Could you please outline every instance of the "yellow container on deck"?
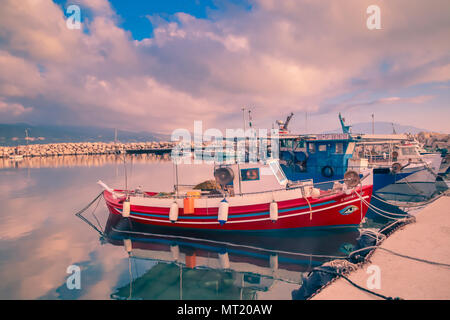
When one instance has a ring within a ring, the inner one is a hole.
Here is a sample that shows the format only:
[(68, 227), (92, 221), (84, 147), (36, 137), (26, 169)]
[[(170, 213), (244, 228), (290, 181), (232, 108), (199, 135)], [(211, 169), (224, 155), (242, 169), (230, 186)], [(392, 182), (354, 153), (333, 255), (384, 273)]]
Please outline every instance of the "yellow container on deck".
[(187, 197), (198, 198), (202, 197), (201, 196), (201, 191), (189, 191), (185, 194), (187, 194)]

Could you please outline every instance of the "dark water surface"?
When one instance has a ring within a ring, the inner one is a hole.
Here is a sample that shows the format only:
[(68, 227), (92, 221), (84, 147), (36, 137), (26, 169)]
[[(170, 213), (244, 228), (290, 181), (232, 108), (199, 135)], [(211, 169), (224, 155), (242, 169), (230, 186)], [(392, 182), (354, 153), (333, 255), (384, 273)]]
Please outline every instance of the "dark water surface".
[[(123, 160), (118, 156), (96, 156), (76, 157), (67, 157), (26, 159), (17, 163), (0, 159), (0, 299), (236, 299), (290, 299), (292, 290), (299, 288), (303, 277), (313, 268), (335, 257), (345, 256), (355, 243), (359, 233), (358, 229), (329, 231), (293, 231), (265, 234), (209, 234), (183, 233), (181, 238), (161, 230), (142, 228), (124, 221), (116, 221), (109, 216), (103, 200), (96, 203), (83, 214), (104, 234), (100, 234), (75, 214), (92, 200), (102, 190), (96, 182), (100, 179), (112, 187), (121, 188), (125, 185)], [(130, 189), (140, 186), (149, 191), (171, 191), (174, 183), (173, 164), (167, 158), (148, 155), (136, 155), (127, 157), (127, 182)], [(179, 166), (179, 183), (197, 183), (212, 177), (212, 167), (205, 165)], [(68, 289), (66, 282), (72, 274), (67, 273), (67, 268), (73, 264), (80, 268), (80, 289)], [(123, 230), (133, 230), (131, 234)]]

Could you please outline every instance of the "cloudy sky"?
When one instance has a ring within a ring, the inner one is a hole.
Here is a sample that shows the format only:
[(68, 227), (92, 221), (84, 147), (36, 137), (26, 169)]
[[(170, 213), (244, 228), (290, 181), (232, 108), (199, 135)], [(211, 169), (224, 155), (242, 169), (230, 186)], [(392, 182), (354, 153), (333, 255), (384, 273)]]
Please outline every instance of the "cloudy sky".
[[(345, 0), (341, 1), (287, 0), (179, 0), (175, 1), (69, 0), (0, 0), (0, 123), (28, 122), (33, 124), (92, 125), (132, 130), (146, 130), (170, 134), (176, 128), (193, 129), (193, 120), (203, 120), (204, 128), (234, 128), (242, 126), (242, 107), (251, 108), (254, 126), (269, 129), (275, 120), (284, 119), (289, 112), (294, 112), (291, 129), (298, 132), (305, 132), (305, 113), (308, 112), (308, 131), (317, 132), (338, 127), (337, 114), (341, 111), (350, 123), (369, 122), (373, 112), (377, 121), (388, 121), (449, 133), (450, 102), (450, 1), (446, 0)], [(381, 29), (368, 30), (366, 7), (374, 4), (381, 8)], [(74, 4), (81, 8), (81, 29), (67, 28), (68, 6)]]

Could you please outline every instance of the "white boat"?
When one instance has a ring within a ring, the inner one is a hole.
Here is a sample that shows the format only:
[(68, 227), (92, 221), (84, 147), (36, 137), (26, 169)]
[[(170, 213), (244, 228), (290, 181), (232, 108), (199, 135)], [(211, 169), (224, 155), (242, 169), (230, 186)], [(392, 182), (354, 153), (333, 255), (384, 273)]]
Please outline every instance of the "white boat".
[[(383, 181), (373, 181), (378, 187), (376, 192), (381, 195), (386, 199), (405, 201), (421, 200), (432, 197), (436, 190), (436, 179), (442, 160), (440, 154), (434, 153), (428, 153), (420, 154), (420, 149), (417, 143), (404, 141), (400, 142), (393, 140), (379, 140), (377, 141), (365, 141), (358, 143), (352, 158), (349, 162), (349, 167), (351, 167), (351, 163), (360, 159), (366, 159), (368, 168), (374, 168), (374, 179), (383, 179)], [(384, 172), (392, 174), (376, 175)]]
[(22, 156), (24, 155), (18, 154), (12, 154), (9, 156), (9, 160), (12, 161), (14, 161), (19, 162), (17, 161), (22, 161), (24, 157)]

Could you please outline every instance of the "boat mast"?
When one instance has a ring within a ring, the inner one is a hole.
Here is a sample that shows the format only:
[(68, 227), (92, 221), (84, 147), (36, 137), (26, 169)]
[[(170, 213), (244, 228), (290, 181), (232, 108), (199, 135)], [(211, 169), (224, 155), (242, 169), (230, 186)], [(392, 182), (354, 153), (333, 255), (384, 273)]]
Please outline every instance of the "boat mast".
[(28, 146), (29, 137), (28, 136), (28, 128), (26, 128), (25, 130), (26, 140), (25, 138), (26, 142), (27, 146)]
[(344, 119), (341, 115), (341, 113), (339, 113), (339, 118), (341, 125), (343, 133), (346, 134), (350, 133), (350, 130), (351, 126), (347, 125), (345, 125), (345, 117)]
[(305, 134), (308, 134), (308, 113), (306, 110), (305, 115)]
[(372, 133), (374, 136), (374, 114), (372, 114)]

